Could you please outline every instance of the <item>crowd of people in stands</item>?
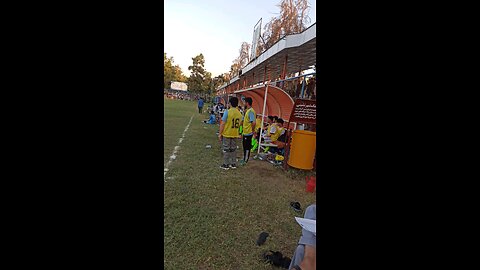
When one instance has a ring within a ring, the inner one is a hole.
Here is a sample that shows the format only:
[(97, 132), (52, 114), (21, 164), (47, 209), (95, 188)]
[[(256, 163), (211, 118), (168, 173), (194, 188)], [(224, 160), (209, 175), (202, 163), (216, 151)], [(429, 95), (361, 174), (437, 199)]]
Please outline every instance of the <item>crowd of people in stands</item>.
[(316, 99), (316, 79), (314, 75), (313, 77), (307, 78), (304, 77), (278, 83), (277, 82), (277, 86), (281, 87), (283, 89), (293, 98), (302, 98), (302, 86), (305, 80), (305, 83), (303, 97), (305, 99)]

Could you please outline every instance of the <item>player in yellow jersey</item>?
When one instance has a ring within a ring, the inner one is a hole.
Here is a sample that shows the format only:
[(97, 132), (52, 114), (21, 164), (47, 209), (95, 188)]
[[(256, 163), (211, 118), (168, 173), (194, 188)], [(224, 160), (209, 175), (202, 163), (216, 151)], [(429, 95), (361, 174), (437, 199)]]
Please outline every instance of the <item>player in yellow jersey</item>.
[(265, 137), (269, 132), (270, 128), (270, 124), (271, 126), (273, 120), (273, 116), (267, 116), (266, 121), (265, 119), (264, 125), (265, 126), (261, 127), (263, 131), (262, 132), (262, 136), (261, 141), (263, 142), (265, 138)]
[(270, 123), (266, 130), (265, 134), (263, 139), (264, 139), (265, 142), (270, 142), (275, 141), (272, 139), (272, 135), (273, 137), (277, 131), (277, 125), (276, 120), (277, 122), (278, 118), (277, 116), (268, 116), (269, 121)]
[(255, 137), (258, 137), (259, 131), (261, 127), (262, 122), (261, 115), (262, 114), (258, 114), (256, 117), (255, 133), (256, 134), (258, 135)]
[(275, 121), (275, 125), (272, 125), (272, 126), (270, 130), (270, 138), (272, 142), (276, 142), (284, 130), (283, 127), (283, 123), (284, 123), (283, 119), (277, 117), (277, 118)]
[(243, 155), (244, 153), (243, 159), (240, 163), (244, 165), (248, 162), (252, 145), (252, 139), (256, 125), (255, 112), (252, 107), (252, 103), (253, 101), (251, 97), (247, 97), (245, 100), (246, 107), (243, 120), (242, 121), (243, 132), (242, 134), (243, 150), (244, 148)]
[(222, 148), (224, 161), (221, 167), (222, 169), (227, 170), (230, 168), (235, 169), (236, 167), (236, 140), (240, 137), (239, 130), (240, 125), (242, 117), (240, 112), (237, 107), (238, 105), (238, 98), (232, 96), (229, 101), (230, 108), (224, 112), (220, 126), (220, 129), (218, 137), (222, 144)]
[(275, 134), (273, 135), (272, 136), (272, 143), (277, 145), (277, 150), (279, 149), (283, 149), (285, 146), (286, 142), (287, 128), (283, 127), (284, 123), (284, 120), (280, 118), (278, 118), (277, 123), (277, 130)]

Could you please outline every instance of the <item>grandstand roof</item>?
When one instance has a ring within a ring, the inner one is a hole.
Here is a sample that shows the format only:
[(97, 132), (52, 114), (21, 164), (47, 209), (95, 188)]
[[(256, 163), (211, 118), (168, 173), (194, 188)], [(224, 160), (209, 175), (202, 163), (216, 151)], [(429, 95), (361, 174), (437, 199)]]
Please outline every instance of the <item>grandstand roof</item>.
[(316, 23), (315, 23), (299, 34), (288, 35), (282, 38), (270, 48), (264, 52), (242, 69), (242, 74), (233, 78), (226, 84), (222, 85), (219, 89), (221, 89), (243, 78), (247, 77), (250, 84), (254, 84), (263, 82), (265, 73), (265, 67), (267, 67), (267, 79), (274, 80), (280, 77), (286, 59), (286, 74), (295, 73), (300, 71), (309, 69), (316, 64)]

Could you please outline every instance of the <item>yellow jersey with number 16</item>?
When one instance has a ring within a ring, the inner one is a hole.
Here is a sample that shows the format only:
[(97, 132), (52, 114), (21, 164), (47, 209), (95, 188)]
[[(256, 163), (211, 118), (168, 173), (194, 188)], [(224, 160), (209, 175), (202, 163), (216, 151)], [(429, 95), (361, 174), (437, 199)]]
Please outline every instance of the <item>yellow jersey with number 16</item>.
[(228, 138), (237, 138), (240, 136), (239, 132), (240, 122), (242, 118), (242, 114), (240, 112), (237, 108), (231, 108), (228, 110), (227, 117), (227, 121), (225, 122), (224, 129), (222, 133), (222, 136)]

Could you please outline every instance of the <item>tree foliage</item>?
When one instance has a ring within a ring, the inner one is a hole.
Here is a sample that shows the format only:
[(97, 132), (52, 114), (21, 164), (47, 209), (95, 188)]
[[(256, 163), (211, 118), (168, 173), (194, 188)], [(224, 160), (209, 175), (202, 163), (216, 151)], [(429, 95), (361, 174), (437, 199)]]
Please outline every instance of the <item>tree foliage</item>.
[(189, 90), (193, 92), (206, 94), (213, 90), (213, 85), (212, 74), (206, 70), (204, 66), (205, 64), (205, 59), (202, 53), (192, 58), (192, 65), (187, 68), (191, 71), (190, 77), (188, 79), (189, 86)]
[(257, 52), (257, 55), (261, 53), (269, 48), (285, 35), (300, 33), (305, 29), (310, 22), (310, 18), (308, 15), (310, 8), (307, 0), (283, 0), (276, 6), (280, 8), (279, 16), (271, 18), (269, 22), (265, 24), (263, 33), (262, 34), (262, 38), (264, 42), (260, 42)]
[(178, 65), (174, 65), (174, 62), (173, 57), (168, 58), (166, 53), (164, 53), (164, 88), (170, 88), (170, 85), (172, 81), (185, 82), (187, 82), (187, 78), (183, 73), (181, 69)]
[(227, 82), (226, 78), (225, 78), (224, 74), (220, 74), (222, 75), (219, 75), (213, 78), (213, 87), (215, 90), (219, 88), (221, 86)]
[(213, 93), (214, 91), (214, 81), (210, 72), (206, 72), (205, 74), (205, 78), (202, 86), (203, 92), (209, 94), (209, 95)]
[(239, 50), (239, 55), (235, 60), (234, 58), (233, 63), (230, 68), (230, 72), (229, 73), (232, 78), (238, 75), (239, 70), (246, 66), (249, 63), (250, 59), (250, 44), (246, 42), (242, 42), (241, 46)]
[(227, 73), (223, 73), (224, 82), (226, 83), (227, 82), (231, 80), (232, 78), (231, 74), (229, 73), (231, 72), (225, 72)]
[[(281, 0), (281, 2), (276, 6), (280, 8), (280, 12), (277, 17), (273, 17), (264, 27), (264, 31), (261, 36), (261, 40), (258, 45), (256, 55), (258, 55), (269, 48), (285, 35), (295, 34), (303, 31), (311, 21), (308, 15), (310, 7), (307, 0)], [(246, 42), (242, 42), (239, 52), (239, 56), (233, 60), (229, 71), (224, 77), (227, 81), (238, 75), (240, 70), (246, 66), (250, 61), (250, 51), (251, 45)]]

